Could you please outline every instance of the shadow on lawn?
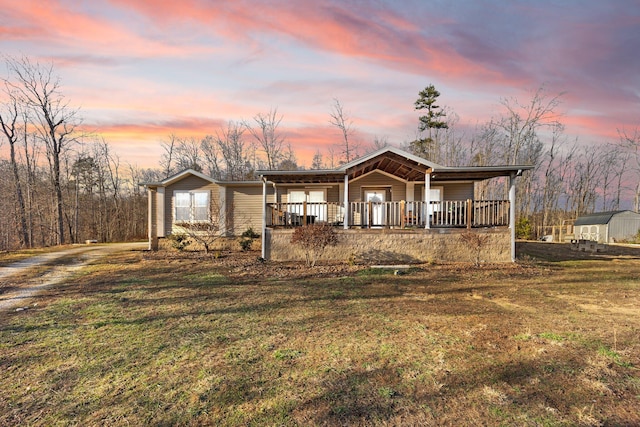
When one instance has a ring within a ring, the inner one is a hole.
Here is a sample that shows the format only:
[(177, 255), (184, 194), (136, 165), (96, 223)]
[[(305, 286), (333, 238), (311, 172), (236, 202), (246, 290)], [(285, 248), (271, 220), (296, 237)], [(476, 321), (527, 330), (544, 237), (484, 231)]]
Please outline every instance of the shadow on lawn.
[(523, 256), (527, 256), (551, 262), (556, 262), (582, 260), (594, 260), (609, 261), (622, 258), (627, 259), (640, 259), (640, 248), (614, 245), (608, 245), (606, 251), (596, 253), (571, 250), (570, 243), (552, 243), (529, 241), (520, 241), (516, 243), (517, 257), (521, 259)]

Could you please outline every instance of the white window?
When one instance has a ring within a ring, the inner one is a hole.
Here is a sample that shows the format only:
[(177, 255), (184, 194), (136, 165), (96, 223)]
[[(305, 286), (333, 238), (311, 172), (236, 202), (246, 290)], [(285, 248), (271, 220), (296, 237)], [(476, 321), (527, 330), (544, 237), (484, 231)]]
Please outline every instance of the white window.
[(289, 207), (288, 211), (299, 215), (303, 215), (303, 203), (307, 202), (307, 215), (314, 217), (314, 221), (327, 221), (326, 189), (315, 190), (311, 189), (305, 189), (303, 190), (289, 190), (288, 195)]
[(175, 222), (188, 222), (209, 221), (209, 191), (203, 191), (194, 192), (184, 191), (177, 191), (174, 193), (175, 199)]

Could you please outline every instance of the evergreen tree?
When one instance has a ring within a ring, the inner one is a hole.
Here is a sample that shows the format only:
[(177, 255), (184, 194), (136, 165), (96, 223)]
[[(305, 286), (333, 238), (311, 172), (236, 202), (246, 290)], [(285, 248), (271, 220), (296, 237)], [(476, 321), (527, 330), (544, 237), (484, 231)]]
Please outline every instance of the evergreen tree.
[(417, 139), (411, 143), (411, 147), (414, 154), (427, 158), (431, 157), (431, 153), (437, 148), (433, 137), (432, 129), (447, 129), (448, 125), (444, 118), (446, 114), (436, 103), (437, 98), (440, 96), (440, 92), (431, 84), (423, 90), (419, 92), (419, 96), (414, 105), (416, 110), (426, 110), (426, 115), (419, 116), (419, 131), (423, 132), (428, 129), (428, 137)]

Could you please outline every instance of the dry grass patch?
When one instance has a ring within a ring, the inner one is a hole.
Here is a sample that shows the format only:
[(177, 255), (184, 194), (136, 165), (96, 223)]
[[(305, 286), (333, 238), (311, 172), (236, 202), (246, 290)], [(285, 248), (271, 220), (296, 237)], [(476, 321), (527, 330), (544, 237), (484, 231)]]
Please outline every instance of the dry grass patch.
[(640, 400), (640, 316), (630, 311), (616, 314), (616, 307), (640, 306), (640, 292), (633, 278), (640, 274), (640, 260), (626, 260), (622, 269), (608, 261), (576, 261), (567, 263), (484, 266), (478, 269), (465, 265), (424, 265), (400, 277), (342, 265), (327, 265), (311, 270), (292, 264), (259, 263), (256, 254), (226, 254), (220, 260), (191, 254), (176, 255), (131, 253), (110, 257), (89, 267), (68, 284), (47, 289), (39, 298), (37, 309), (22, 313), (0, 312), (0, 387), (0, 424), (176, 425), (640, 425), (636, 408)]

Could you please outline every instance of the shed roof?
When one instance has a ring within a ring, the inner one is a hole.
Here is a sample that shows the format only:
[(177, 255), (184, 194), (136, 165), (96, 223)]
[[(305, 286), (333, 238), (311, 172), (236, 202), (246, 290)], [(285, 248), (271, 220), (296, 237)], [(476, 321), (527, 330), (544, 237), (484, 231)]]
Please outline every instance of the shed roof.
[(622, 213), (629, 212), (637, 215), (640, 219), (640, 214), (627, 210), (619, 210), (617, 211), (609, 211), (589, 214), (587, 215), (583, 215), (577, 218), (574, 224), (576, 226), (583, 225), (608, 224), (614, 216)]

